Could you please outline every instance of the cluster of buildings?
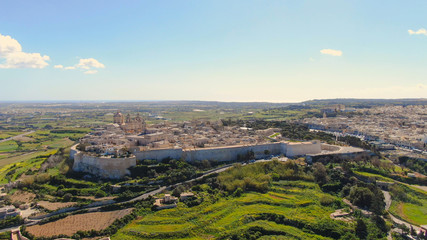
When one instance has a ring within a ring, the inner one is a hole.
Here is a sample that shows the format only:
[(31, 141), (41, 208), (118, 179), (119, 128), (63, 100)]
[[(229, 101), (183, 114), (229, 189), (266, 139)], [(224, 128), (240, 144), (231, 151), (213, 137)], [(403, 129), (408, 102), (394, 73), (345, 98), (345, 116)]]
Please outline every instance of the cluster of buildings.
[(339, 116), (337, 117), (327, 117), (326, 111), (323, 118), (310, 118), (304, 119), (304, 123), (308, 124), (310, 128), (315, 129), (354, 135), (363, 137), (366, 140), (375, 142), (381, 147), (388, 148), (392, 148), (391, 144), (395, 146), (399, 146), (421, 150), (427, 150), (427, 106), (421, 105), (411, 105), (407, 106), (383, 106), (356, 110), (354, 114), (350, 117)]
[(160, 149), (174, 149), (179, 148), (186, 149), (209, 148), (240, 145), (250, 145), (268, 143), (274, 141), (281, 141), (280, 129), (273, 128), (255, 131), (250, 128), (234, 126), (223, 126), (221, 121), (212, 122), (196, 120), (179, 123), (174, 123), (164, 122), (157, 124), (153, 124), (148, 127), (144, 120), (138, 114), (134, 119), (128, 113), (126, 117), (118, 111), (114, 116), (114, 123), (108, 125), (104, 128), (99, 128), (92, 132), (88, 135), (80, 139), (80, 150), (104, 156), (124, 156), (129, 153)]
[(263, 130), (254, 130), (250, 128), (237, 126), (224, 126), (220, 120), (215, 122), (196, 120), (178, 123), (166, 122), (149, 125), (138, 115), (132, 118), (129, 114), (125, 117), (118, 111), (114, 116), (114, 123), (97, 129), (81, 139), (79, 144), (71, 148), (70, 157), (74, 159), (73, 170), (87, 172), (106, 178), (120, 178), (129, 173), (128, 168), (136, 165), (136, 161), (147, 159), (160, 161), (166, 158), (183, 159), (190, 162), (206, 160), (219, 161), (236, 161), (249, 154), (255, 159), (267, 158), (273, 155), (284, 155), (290, 157), (311, 154), (317, 154), (322, 152), (320, 141), (304, 142), (287, 142), (280, 134), (280, 129), (271, 128)]

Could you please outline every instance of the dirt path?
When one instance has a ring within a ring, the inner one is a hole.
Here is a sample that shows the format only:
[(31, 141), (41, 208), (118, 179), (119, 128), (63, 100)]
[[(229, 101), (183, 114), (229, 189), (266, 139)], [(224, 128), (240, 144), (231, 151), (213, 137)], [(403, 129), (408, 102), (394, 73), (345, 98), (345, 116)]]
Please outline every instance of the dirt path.
[(422, 190), (426, 192), (427, 192), (427, 186), (413, 185), (409, 185), (411, 186)]
[(386, 204), (385, 209), (387, 211), (388, 211), (391, 205), (391, 196), (389, 192), (387, 191), (382, 191), (384, 195), (385, 200), (384, 200)]

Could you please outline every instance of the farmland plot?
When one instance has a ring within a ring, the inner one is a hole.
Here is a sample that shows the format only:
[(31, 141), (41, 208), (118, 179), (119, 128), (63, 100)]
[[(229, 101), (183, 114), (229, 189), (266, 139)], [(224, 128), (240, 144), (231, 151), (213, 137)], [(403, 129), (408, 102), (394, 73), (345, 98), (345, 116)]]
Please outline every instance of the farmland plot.
[(129, 208), (129, 209), (105, 212), (97, 212), (81, 214), (72, 215), (56, 221), (47, 223), (42, 225), (36, 225), (28, 227), (27, 231), (37, 237), (50, 237), (59, 235), (63, 234), (71, 236), (78, 231), (101, 230), (105, 229), (112, 224), (115, 220), (123, 217), (131, 213), (133, 209)]

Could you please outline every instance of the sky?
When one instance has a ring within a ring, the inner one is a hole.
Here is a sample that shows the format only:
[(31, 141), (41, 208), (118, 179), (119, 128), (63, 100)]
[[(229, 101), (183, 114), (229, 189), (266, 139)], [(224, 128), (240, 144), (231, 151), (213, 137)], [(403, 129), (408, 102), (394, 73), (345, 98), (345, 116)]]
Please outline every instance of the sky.
[(77, 1), (12, 1), (0, 0), (0, 101), (55, 100), (187, 100), (297, 102), (312, 99), (345, 98), (427, 98), (427, 1), (378, 1), (364, 0), (308, 1), (210, 0), (109, 1), (105, 0)]

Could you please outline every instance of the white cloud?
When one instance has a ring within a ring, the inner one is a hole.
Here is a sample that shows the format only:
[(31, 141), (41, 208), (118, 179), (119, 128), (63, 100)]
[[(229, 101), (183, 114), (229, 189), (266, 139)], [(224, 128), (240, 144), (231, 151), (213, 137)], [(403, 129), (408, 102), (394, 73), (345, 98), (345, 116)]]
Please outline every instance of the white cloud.
[(325, 54), (335, 56), (342, 56), (342, 52), (341, 50), (327, 49), (323, 49), (319, 51), (323, 54)]
[(22, 47), (17, 40), (14, 39), (10, 36), (0, 35), (0, 61), (5, 61), (2, 63), (0, 63), (0, 68), (43, 68), (49, 65), (46, 61), (50, 60), (50, 56), (44, 55), (43, 56), (39, 53), (27, 53), (22, 51)]
[(104, 64), (100, 63), (100, 62), (93, 58), (90, 58), (86, 59), (80, 59), (79, 64), (76, 65), (76, 67), (84, 69), (97, 68), (105, 68)]
[(85, 59), (80, 59), (78, 64), (71, 66), (65, 67), (61, 65), (56, 65), (55, 68), (61, 68), (65, 70), (69, 70), (80, 69), (87, 70), (83, 73), (88, 74), (94, 74), (98, 72), (98, 71), (94, 69), (105, 68), (105, 65), (101, 63), (97, 60), (93, 58), (89, 58)]
[(423, 28), (421, 28), (416, 31), (409, 29), (408, 32), (410, 35), (426, 35), (427, 37), (427, 30)]
[(64, 68), (63, 65), (55, 65), (54, 68), (63, 69)]
[(84, 72), (86, 74), (94, 74), (98, 72), (97, 70), (89, 70)]

